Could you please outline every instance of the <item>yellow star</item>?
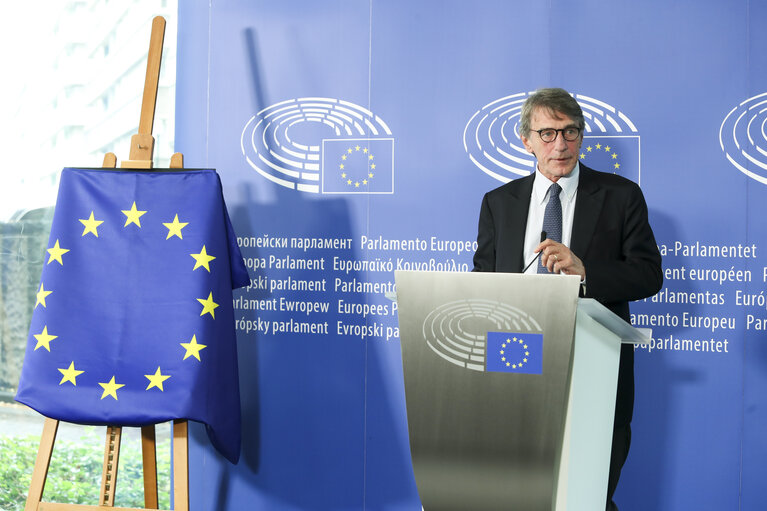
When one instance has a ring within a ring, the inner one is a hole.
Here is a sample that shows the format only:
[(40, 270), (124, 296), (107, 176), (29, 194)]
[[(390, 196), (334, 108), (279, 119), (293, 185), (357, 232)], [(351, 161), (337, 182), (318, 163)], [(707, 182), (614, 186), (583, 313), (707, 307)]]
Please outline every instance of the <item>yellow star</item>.
[(345, 154), (343, 155), (342, 156), (342, 160), (346, 160), (347, 159), (347, 155)]
[(67, 381), (71, 382), (76, 387), (76, 377), (85, 372), (81, 370), (76, 370), (74, 367), (74, 362), (72, 361), (67, 369), (63, 369), (59, 368), (58, 369), (62, 374), (63, 376), (59, 384), (60, 385)]
[(53, 248), (46, 249), (50, 256), (48, 262), (49, 265), (54, 260), (58, 262), (63, 266), (62, 255), (70, 251), (69, 249), (65, 249), (60, 247), (58, 238)]
[(526, 351), (525, 354), (525, 356), (529, 356), (529, 351)]
[(93, 211), (91, 211), (89, 219), (78, 219), (85, 227), (82, 236), (84, 236), (89, 232), (93, 234), (98, 237), (97, 229), (104, 221), (95, 220)]
[(354, 186), (356, 187), (354, 188), (357, 188), (361, 185), (360, 184), (359, 182), (355, 182)]
[(185, 360), (191, 356), (195, 357), (199, 361), (201, 361), (199, 353), (203, 349), (208, 346), (197, 343), (196, 339), (196, 335), (193, 335), (192, 340), (188, 343), (179, 343), (184, 347), (186, 351), (183, 360)]
[(510, 366), (510, 363), (508, 362), (507, 361), (505, 365), (508, 367)]
[(159, 365), (156, 371), (153, 375), (143, 375), (149, 379), (150, 383), (145, 390), (149, 390), (151, 388), (156, 387), (160, 389), (160, 391), (164, 391), (163, 384), (164, 381), (171, 377), (170, 375), (162, 375), (161, 372)]
[(207, 254), (205, 245), (203, 245), (200, 253), (194, 254), (194, 253), (189, 255), (194, 258), (196, 262), (193, 271), (200, 267), (204, 267), (209, 273), (210, 271), (209, 262), (216, 258), (216, 257)]
[(345, 172), (341, 174), (341, 177), (345, 179), (347, 176), (347, 175)]
[(368, 152), (368, 148), (364, 148), (363, 151), (363, 153), (367, 153)]
[(42, 346), (48, 351), (50, 352), (50, 342), (59, 336), (57, 336), (48, 334), (46, 325), (43, 330), (40, 334), (33, 334), (34, 338), (38, 341), (34, 349), (35, 351)]
[(592, 152), (592, 147), (590, 146), (587, 147), (587, 152)]
[(198, 302), (203, 305), (203, 309), (200, 315), (202, 317), (205, 313), (209, 313), (215, 319), (214, 311), (219, 305), (213, 301), (212, 296), (212, 291), (207, 299), (197, 299)]
[(517, 368), (517, 366), (518, 365), (514, 364), (512, 366), (513, 369)]
[(369, 178), (373, 178), (374, 176), (374, 175), (371, 171), (368, 175)]
[(620, 168), (620, 164), (619, 163), (615, 163), (614, 166), (615, 169), (619, 169)]
[(350, 154), (352, 153), (352, 148), (350, 148), (346, 151)]
[(599, 143), (598, 142), (595, 146), (596, 149), (601, 149), (601, 144)]
[(349, 178), (349, 180), (347, 180), (347, 184), (350, 185), (352, 184), (352, 182)]
[(585, 154), (583, 153), (580, 154), (580, 159), (584, 159), (585, 158)]
[(361, 182), (365, 185), (369, 184), (368, 183), (368, 182), (366, 179)]
[(340, 169), (344, 169), (345, 168), (344, 164), (340, 164), (339, 167)]
[(37, 305), (42, 305), (43, 307), (47, 307), (46, 304), (45, 299), (48, 295), (52, 293), (52, 291), (45, 291), (42, 282), (39, 290), (36, 296), (37, 298), (36, 305), (35, 303), (35, 307), (36, 309)]
[(124, 226), (125, 227), (132, 223), (136, 224), (139, 227), (141, 227), (140, 221), (140, 217), (148, 211), (137, 210), (135, 201), (134, 201), (130, 210), (121, 210), (123, 214), (127, 216)]
[(605, 146), (605, 150), (606, 152), (610, 152), (610, 148), (611, 150), (610, 146)]
[(506, 357), (501, 357), (502, 362), (503, 361), (506, 361)]
[(369, 156), (368, 154), (368, 159), (371, 160), (375, 159), (374, 158), (374, 155), (370, 154)]
[(356, 151), (359, 151), (360, 150), (360, 146), (358, 144), (355, 148)]
[(113, 375), (111, 379), (108, 383), (103, 383), (99, 382), (99, 384), (104, 390), (101, 397), (102, 401), (106, 396), (112, 396), (116, 400), (118, 400), (117, 396), (116, 391), (126, 384), (119, 384), (115, 382), (115, 378)]
[(523, 362), (527, 363), (526, 362), (529, 360), (527, 358), (523, 358)]
[[(375, 169), (376, 167), (376, 163), (375, 165), (374, 163), (370, 165), (371, 170), (372, 169)], [(371, 176), (369, 177), (372, 177), (372, 173)]]
[(188, 222), (179, 222), (177, 213), (174, 218), (173, 222), (166, 223), (162, 223), (169, 231), (167, 235), (166, 240), (172, 236), (176, 236), (183, 240), (181, 229), (188, 225)]

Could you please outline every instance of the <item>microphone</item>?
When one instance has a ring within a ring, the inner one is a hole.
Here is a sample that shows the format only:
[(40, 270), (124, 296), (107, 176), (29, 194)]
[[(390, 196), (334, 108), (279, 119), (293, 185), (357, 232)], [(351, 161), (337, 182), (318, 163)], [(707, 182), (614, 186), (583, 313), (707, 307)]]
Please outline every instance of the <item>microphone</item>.
[[(530, 261), (523, 270), (522, 273), (525, 273), (530, 266), (541, 257), (541, 252), (537, 252), (539, 253), (534, 257), (534, 259)], [(541, 231), (540, 241), (541, 243), (547, 238), (547, 234), (546, 231)]]

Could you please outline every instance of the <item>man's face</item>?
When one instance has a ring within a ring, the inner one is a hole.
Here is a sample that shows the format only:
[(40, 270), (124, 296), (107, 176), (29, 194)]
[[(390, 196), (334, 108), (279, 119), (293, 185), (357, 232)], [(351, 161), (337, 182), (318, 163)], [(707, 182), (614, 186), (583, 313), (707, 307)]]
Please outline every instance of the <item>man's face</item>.
[(522, 136), (521, 138), (526, 149), (535, 155), (538, 161), (538, 167), (542, 174), (555, 183), (559, 178), (568, 175), (573, 169), (578, 159), (583, 134), (581, 133), (576, 140), (569, 142), (565, 140), (562, 133), (558, 132), (555, 140), (545, 143), (535, 131), (548, 128), (559, 129), (570, 127), (578, 127), (574, 121), (565, 115), (557, 112), (551, 112), (547, 109), (538, 107), (534, 110), (531, 116), (531, 130), (528, 137)]

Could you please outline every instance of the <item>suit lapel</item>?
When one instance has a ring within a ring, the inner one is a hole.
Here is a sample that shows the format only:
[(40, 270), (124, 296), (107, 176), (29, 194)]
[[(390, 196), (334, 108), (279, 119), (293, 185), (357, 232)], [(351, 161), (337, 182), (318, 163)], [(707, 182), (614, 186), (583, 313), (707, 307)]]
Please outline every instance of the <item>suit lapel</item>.
[(509, 188), (509, 196), (507, 202), (506, 223), (509, 227), (509, 236), (505, 238), (507, 246), (499, 247), (498, 253), (509, 255), (508, 261), (502, 261), (498, 271), (521, 272), (524, 267), (524, 248), (523, 241), (525, 236), (527, 220), (534, 178), (532, 174), (514, 181), (515, 186)]
[(592, 239), (605, 197), (605, 190), (599, 187), (594, 177), (596, 172), (581, 164), (577, 196), (576, 201), (570, 247), (577, 256), (584, 257)]

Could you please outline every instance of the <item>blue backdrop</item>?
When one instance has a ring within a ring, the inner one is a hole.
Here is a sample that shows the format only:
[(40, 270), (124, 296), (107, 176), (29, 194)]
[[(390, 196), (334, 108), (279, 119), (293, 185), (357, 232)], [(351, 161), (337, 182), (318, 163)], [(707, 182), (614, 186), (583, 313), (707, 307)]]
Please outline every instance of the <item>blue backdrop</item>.
[(588, 126), (581, 159), (592, 167), (625, 175), (641, 184), (664, 260), (665, 284), (659, 296), (631, 305), (635, 325), (653, 328), (653, 345), (637, 349), (635, 418), (632, 449), (616, 498), (622, 510), (675, 509), (761, 509), (767, 498), (765, 475), (767, 409), (766, 284), (767, 141), (766, 4), (752, 1), (606, 2), (433, 1), (287, 0), (281, 2), (232, 0), (180, 5), (176, 149), (186, 155), (187, 166), (217, 167), (253, 284), (235, 296), (243, 414), (243, 454), (238, 466), (230, 465), (211, 448), (201, 428), (192, 430), (192, 509), (420, 510), (409, 458), (396, 309), (384, 294), (392, 289), (393, 269), (470, 270), (480, 201), (484, 192), (530, 171), (533, 163), (515, 136), (520, 104), (535, 88), (558, 85), (572, 92), (584, 108)]

